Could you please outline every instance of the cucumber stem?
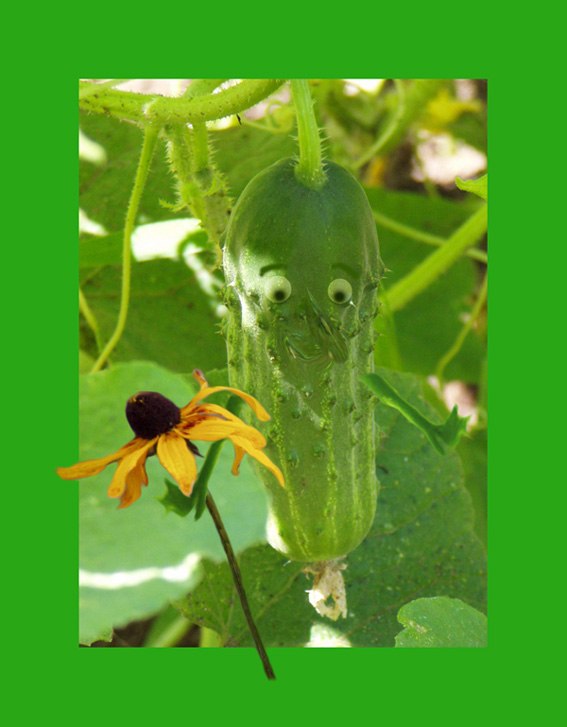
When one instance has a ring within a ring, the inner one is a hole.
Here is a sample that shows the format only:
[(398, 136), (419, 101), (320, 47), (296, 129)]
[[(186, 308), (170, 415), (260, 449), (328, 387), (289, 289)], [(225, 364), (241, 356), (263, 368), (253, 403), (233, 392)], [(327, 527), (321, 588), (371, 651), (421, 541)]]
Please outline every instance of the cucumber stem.
[(296, 111), (300, 152), (299, 160), (295, 170), (297, 178), (306, 186), (313, 189), (319, 189), (325, 183), (325, 175), (322, 164), (322, 154), (320, 138), (312, 101), (307, 80), (303, 79), (292, 79), (290, 82)]

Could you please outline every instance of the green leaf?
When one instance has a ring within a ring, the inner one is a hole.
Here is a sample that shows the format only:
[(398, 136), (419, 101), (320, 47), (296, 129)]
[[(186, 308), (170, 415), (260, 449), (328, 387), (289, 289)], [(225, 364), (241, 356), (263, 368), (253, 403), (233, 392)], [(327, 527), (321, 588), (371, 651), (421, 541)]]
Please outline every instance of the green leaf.
[(486, 109), (481, 113), (464, 113), (455, 121), (448, 125), (447, 129), (454, 137), (463, 141), (467, 144), (474, 147), (482, 152), (486, 155), (487, 149), (487, 118)]
[(463, 648), (487, 646), (487, 619), (485, 615), (461, 600), (442, 597), (418, 599), (402, 607), (398, 614), (398, 620), (405, 628), (396, 638), (396, 646), (408, 648)]
[(463, 418), (458, 415), (458, 410), (456, 404), (444, 424), (434, 424), (424, 417), (419, 411), (400, 396), (398, 392), (387, 383), (380, 375), (373, 373), (360, 378), (383, 403), (400, 411), (406, 418), (410, 422), (419, 428), (427, 437), (439, 454), (443, 455), (450, 448), (454, 448), (466, 430), (468, 418)]
[[(475, 300), (478, 281), (477, 264), (469, 258), (462, 258), (414, 300), (393, 316), (393, 323), (385, 313), (376, 319), (376, 329), (383, 335), (378, 339), (375, 351), (376, 363), (414, 372), (426, 376), (434, 375), (439, 360), (452, 346), (463, 325), (463, 318), (469, 315)], [(458, 203), (442, 199), (434, 199), (410, 193), (394, 192), (373, 188), (365, 188), (372, 208), (381, 214), (410, 227), (445, 238), (449, 237), (471, 214), (477, 206), (477, 201), (473, 199)], [(386, 291), (431, 254), (433, 247), (411, 239), (378, 224), (381, 256), (389, 271), (382, 283)], [(466, 338), (460, 351), (447, 367), (445, 374), (448, 380), (458, 380), (470, 383), (478, 383), (486, 346), (482, 339), (474, 333), (470, 333)], [(389, 355), (396, 342), (401, 361)]]
[[(135, 177), (143, 140), (141, 131), (136, 125), (119, 122), (115, 119), (96, 114), (80, 113), (80, 125), (83, 132), (105, 150), (108, 161), (103, 167), (95, 167), (90, 162), (80, 161), (79, 167), (80, 203), (89, 218), (102, 225), (112, 234), (123, 230), (125, 216)], [(150, 172), (140, 204), (138, 218), (146, 223), (175, 218), (179, 216), (160, 204), (160, 199), (176, 200), (174, 183), (166, 159), (165, 143), (160, 139), (157, 143)]]
[[(82, 643), (89, 643), (110, 629), (123, 626), (131, 621), (147, 618), (162, 609), (171, 599), (180, 597), (196, 586), (203, 574), (201, 562), (204, 557), (213, 562), (223, 561), (225, 557), (216, 529), (207, 515), (198, 521), (166, 515), (155, 497), (162, 494), (165, 471), (155, 456), (147, 461), (149, 484), (138, 501), (128, 508), (117, 510), (117, 500), (109, 499), (106, 494), (114, 469), (113, 464), (100, 474), (80, 481), (80, 637)], [(159, 391), (180, 406), (188, 402), (197, 390), (187, 379), (148, 362), (117, 364), (110, 369), (80, 378), (80, 460), (98, 458), (115, 451), (133, 437), (124, 414), (125, 403), (132, 394), (140, 390)], [(266, 494), (244, 458), (238, 478), (230, 474), (234, 455), (231, 446), (225, 446), (209, 483), (236, 553), (265, 540)], [(204, 455), (207, 450), (207, 443), (197, 443)], [(61, 487), (74, 487), (73, 483), (62, 483)], [(218, 401), (213, 394), (211, 402)]]
[(79, 268), (90, 268), (108, 265), (120, 265), (122, 262), (123, 238), (123, 233), (119, 232), (104, 236), (91, 236), (85, 237), (79, 240)]
[(205, 511), (206, 505), (209, 479), (211, 474), (215, 467), (225, 442), (222, 440), (211, 444), (190, 497), (180, 496), (179, 489), (167, 479), (165, 481), (167, 488), (165, 495), (159, 500), (168, 512), (173, 512), (183, 518), (195, 508), (195, 520), (199, 520)]
[(79, 374), (88, 373), (92, 369), (95, 359), (83, 350), (81, 348), (79, 351)]
[[(360, 546), (348, 556), (345, 577), (349, 617), (334, 622), (321, 618), (309, 603), (306, 593), (312, 581), (302, 572), (302, 564), (290, 562), (266, 544), (245, 550), (240, 559), (244, 584), (265, 646), (360, 646), (393, 647), (399, 630), (396, 614), (401, 606), (419, 596), (459, 598), (481, 609), (485, 608), (485, 552), (472, 530), (473, 513), (458, 456), (454, 451), (440, 457), (423, 434), (396, 410), (379, 403), (375, 411), (378, 433), (377, 473), (381, 483), (376, 519), (370, 533)], [(219, 633), (227, 645), (249, 646), (252, 642), (236, 598), (228, 566), (204, 562), (206, 578), (187, 598), (178, 600), (177, 605), (188, 618)], [(436, 414), (423, 398), (421, 380), (416, 376), (380, 370), (380, 374), (414, 406), (434, 420)]]
[(114, 634), (113, 629), (109, 628), (105, 629), (96, 636), (92, 635), (84, 638), (80, 641), (81, 645), (86, 646), (91, 646), (95, 641), (112, 642)]
[(474, 530), (486, 547), (487, 540), (487, 429), (477, 428), (471, 432), (469, 437), (463, 438), (459, 449), (459, 453), (465, 473), (466, 486), (471, 496), (475, 513)]
[(218, 167), (227, 179), (231, 196), (236, 200), (244, 188), (255, 175), (280, 159), (292, 156), (298, 152), (297, 141), (288, 134), (275, 134), (248, 126), (240, 126), (210, 133), (210, 138), (215, 154), (214, 159)]
[(181, 517), (185, 517), (191, 512), (195, 505), (196, 500), (194, 490), (188, 498), (182, 493), (177, 485), (165, 477), (164, 482), (166, 486), (166, 493), (161, 497), (157, 498), (159, 502), (163, 505), (167, 513), (171, 512)]
[[(126, 328), (112, 355), (112, 361), (152, 360), (174, 371), (182, 372), (198, 368), (203, 370), (226, 365), (226, 347), (219, 330), (220, 320), (214, 310), (219, 302), (205, 293), (199, 286), (195, 274), (180, 260), (160, 259), (132, 264), (131, 296)], [(90, 271), (82, 289), (98, 322), (102, 339), (107, 341), (114, 329), (118, 315), (121, 285), (121, 272), (119, 268), (107, 267), (97, 272)]]
[(483, 176), (474, 180), (462, 180), (461, 178), (457, 177), (455, 181), (458, 188), (465, 191), (475, 194), (485, 200), (487, 200), (487, 173)]

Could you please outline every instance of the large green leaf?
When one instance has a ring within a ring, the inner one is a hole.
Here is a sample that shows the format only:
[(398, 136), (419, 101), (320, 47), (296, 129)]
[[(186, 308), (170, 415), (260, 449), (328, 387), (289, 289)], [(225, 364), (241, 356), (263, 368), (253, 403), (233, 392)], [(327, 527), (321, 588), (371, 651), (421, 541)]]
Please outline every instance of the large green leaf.
[(455, 121), (446, 128), (454, 137), (461, 140), (486, 154), (487, 150), (487, 118), (486, 109), (480, 113), (464, 113)]
[[(142, 147), (143, 134), (137, 126), (97, 114), (80, 114), (80, 126), (87, 136), (105, 149), (108, 161), (104, 166), (96, 166), (86, 161), (80, 161), (79, 169), (80, 206), (92, 220), (104, 226), (109, 233), (118, 232), (123, 229), (124, 221)], [(159, 140), (153, 157), (151, 169), (139, 207), (138, 219), (148, 222), (174, 218), (180, 216), (161, 205), (160, 199), (175, 201), (174, 183), (166, 158), (164, 141)], [(181, 216), (187, 216), (185, 211)]]
[(487, 429), (476, 428), (470, 433), (470, 437), (463, 438), (459, 448), (462, 464), (464, 469), (467, 488), (471, 495), (475, 513), (474, 530), (486, 546), (487, 539)]
[[(138, 501), (128, 508), (117, 510), (118, 502), (105, 495), (115, 466), (110, 466), (102, 474), (80, 481), (80, 638), (82, 643), (90, 643), (113, 628), (123, 626), (130, 621), (150, 617), (170, 601), (192, 589), (202, 576), (201, 559), (217, 562), (225, 558), (216, 529), (207, 513), (197, 522), (167, 514), (157, 499), (165, 493), (164, 479), (167, 475), (155, 456), (147, 464), (149, 484)], [(113, 452), (133, 437), (124, 414), (126, 399), (139, 390), (159, 391), (181, 406), (189, 401), (195, 390), (186, 377), (173, 374), (150, 362), (134, 362), (115, 366), (98, 374), (81, 377), (80, 396), (80, 459), (97, 458)], [(224, 447), (209, 484), (236, 552), (265, 540), (266, 498), (262, 488), (245, 458), (238, 478), (230, 474), (234, 453), (230, 443)], [(205, 443), (197, 443), (204, 455), (209, 445)]]
[[(213, 309), (221, 302), (208, 295), (199, 287), (195, 275), (181, 260), (160, 259), (133, 264), (130, 303), (126, 328), (112, 356), (113, 361), (152, 360), (174, 371), (180, 372), (199, 368), (203, 370), (226, 366), (226, 348), (219, 329), (220, 320)], [(108, 340), (116, 324), (120, 303), (121, 272), (119, 268), (105, 267), (97, 272), (89, 271), (89, 276), (82, 288), (97, 319), (103, 340)]]
[(405, 605), (398, 613), (398, 619), (405, 628), (396, 638), (396, 646), (410, 648), (423, 647), (454, 648), (487, 647), (487, 617), (461, 600), (442, 597), (435, 598), (421, 598)]
[(248, 126), (240, 126), (210, 133), (211, 141), (215, 154), (215, 161), (222, 173), (226, 176), (232, 197), (236, 200), (247, 184), (255, 175), (280, 159), (292, 156), (298, 152), (297, 141), (287, 133), (275, 134), (256, 128)]
[[(434, 374), (438, 361), (450, 349), (463, 325), (464, 318), (470, 311), (474, 302), (478, 279), (477, 264), (469, 258), (462, 258), (428, 288), (401, 310), (394, 313), (395, 333), (404, 369), (427, 376)], [(366, 189), (371, 205), (377, 212), (409, 227), (446, 238), (464, 222), (474, 209), (469, 202), (457, 203), (441, 199), (433, 199), (418, 195), (371, 188)], [(383, 284), (386, 291), (432, 253), (434, 248), (401, 235), (378, 224), (381, 256), (389, 271)], [(444, 377), (478, 384), (484, 351), (483, 341), (472, 332), (466, 338), (460, 352), (447, 367)], [(376, 348), (377, 363), (386, 363), (381, 353), (387, 351), (391, 341), (380, 338)], [(384, 334), (390, 338), (394, 332), (385, 328)]]
[[(485, 608), (485, 553), (472, 528), (473, 511), (457, 453), (439, 456), (423, 434), (394, 409), (378, 404), (375, 417), (379, 428), (378, 440), (377, 471), (381, 484), (376, 520), (366, 540), (347, 557), (348, 568), (344, 571), (349, 611), (348, 617), (334, 622), (321, 618), (310, 605), (305, 592), (311, 585), (300, 564), (288, 562), (267, 545), (250, 548), (241, 557), (243, 579), (262, 638), (267, 646), (363, 646), (392, 647), (400, 630), (396, 615), (401, 606), (417, 597), (442, 596), (461, 599), (481, 610)], [(192, 593), (177, 604), (188, 618), (218, 632), (229, 645), (249, 646), (251, 642), (233, 587), (228, 567), (207, 562), (204, 566), (207, 576)], [(379, 372), (406, 398), (432, 420), (441, 420), (421, 395), (421, 380), (414, 375), (392, 373), (383, 369)]]

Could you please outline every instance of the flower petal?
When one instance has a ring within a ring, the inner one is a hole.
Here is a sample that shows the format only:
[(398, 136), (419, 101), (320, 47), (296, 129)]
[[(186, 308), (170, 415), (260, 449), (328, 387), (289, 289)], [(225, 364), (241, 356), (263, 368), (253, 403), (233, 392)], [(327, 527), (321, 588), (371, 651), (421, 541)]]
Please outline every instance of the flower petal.
[(81, 462), (69, 467), (61, 467), (56, 470), (58, 475), (65, 480), (71, 480), (80, 479), (98, 474), (106, 468), (110, 464), (130, 454), (143, 446), (146, 440), (139, 438), (135, 438), (114, 453), (102, 458), (98, 459)]
[(259, 448), (266, 446), (266, 441), (263, 435), (255, 428), (246, 424), (232, 414), (230, 420), (225, 420), (214, 417), (205, 418), (207, 417), (200, 418), (194, 423), (188, 423), (183, 427), (177, 430), (182, 436), (190, 440), (205, 441), (215, 441), (236, 436), (244, 437)]
[(193, 372), (193, 376), (197, 381), (199, 383), (201, 391), (204, 388), (208, 388), (208, 383), (202, 371), (198, 369), (194, 369)]
[(235, 452), (235, 457), (231, 471), (233, 475), (238, 476), (239, 474), (239, 467), (242, 460), (245, 454), (245, 450), (233, 441)]
[(252, 442), (237, 436), (231, 438), (238, 456), (240, 455), (236, 447), (238, 446), (272, 472), (277, 479), (281, 486), (285, 488), (285, 482), (282, 474), (278, 467), (266, 456), (262, 450), (254, 446)]
[(246, 393), (234, 388), (221, 386), (209, 387), (203, 373), (197, 369), (192, 372), (194, 377), (199, 383), (201, 388), (197, 394), (186, 406), (181, 409), (181, 416), (188, 415), (199, 401), (208, 396), (219, 391), (228, 391), (240, 397), (251, 407), (258, 418), (262, 421), (268, 421), (271, 417), (260, 403), (253, 397)]
[(197, 469), (194, 456), (187, 446), (185, 439), (176, 432), (172, 431), (160, 436), (158, 441), (157, 450), (157, 454), (162, 464), (177, 482), (181, 490), (186, 496), (190, 495), (197, 477)]
[(132, 504), (140, 497), (142, 484), (147, 485), (147, 475), (145, 469), (145, 460), (140, 460), (130, 472), (126, 476), (126, 489), (121, 498), (121, 503), (118, 509), (129, 507)]
[(138, 440), (143, 443), (141, 447), (122, 458), (114, 474), (108, 490), (108, 496), (112, 498), (122, 497), (128, 484), (138, 480), (142, 481), (146, 479), (145, 470), (143, 476), (140, 472), (140, 468), (143, 468), (148, 452), (155, 445), (157, 437), (151, 440)]

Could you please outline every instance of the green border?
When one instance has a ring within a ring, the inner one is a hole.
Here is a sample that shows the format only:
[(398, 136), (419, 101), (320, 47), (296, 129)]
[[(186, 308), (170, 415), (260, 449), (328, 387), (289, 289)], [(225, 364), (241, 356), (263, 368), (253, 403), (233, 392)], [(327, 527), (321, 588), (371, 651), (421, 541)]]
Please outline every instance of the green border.
[[(518, 406), (518, 398), (528, 406), (527, 376), (544, 366), (535, 351), (547, 351), (541, 298), (535, 299), (532, 286), (538, 271), (552, 260), (545, 245), (560, 245), (563, 231), (528, 220), (533, 198), (553, 208), (555, 191), (542, 170), (530, 181), (524, 158), (542, 143), (528, 123), (538, 112), (526, 99), (543, 104), (547, 92), (534, 90), (535, 72), (522, 66), (532, 54), (531, 34), (510, 21), (493, 24), (478, 4), (449, 10), (431, 7), (396, 18), (376, 7), (351, 19), (325, 19), (319, 5), (297, 17), (288, 12), (268, 31), (255, 28), (240, 5), (232, 8), (243, 32), (237, 35), (237, 20), (208, 11), (208, 31), (196, 43), (191, 36), (195, 15), (173, 24), (177, 45), (168, 36), (169, 23), (163, 18), (105, 15), (100, 7), (84, 13), (67, 43), (55, 18), (40, 17), (37, 29), (26, 37), (35, 62), (23, 95), (33, 102), (5, 136), (17, 172), (13, 175), (20, 204), (8, 207), (7, 216), (16, 224), (6, 237), (14, 244), (4, 273), (10, 298), (4, 339), (11, 343), (4, 360), (22, 382), (18, 388), (7, 383), (9, 420), (15, 433), (4, 453), (18, 466), (9, 471), (8, 489), (16, 501), (5, 506), (11, 548), (18, 553), (14, 586), (4, 598), (23, 622), (13, 630), (5, 617), (15, 685), (22, 690), (19, 708), (42, 715), (72, 712), (107, 719), (147, 720), (156, 709), (164, 722), (173, 714), (192, 721), (206, 716), (215, 723), (244, 715), (252, 722), (372, 719), (405, 723), (429, 715), (443, 723), (488, 716), (490, 694), (507, 704), (509, 719), (521, 709), (525, 719), (534, 707), (540, 677), (531, 660), (547, 666), (547, 655), (528, 653), (554, 627), (537, 613), (553, 596), (543, 564), (536, 566), (533, 545), (540, 538), (537, 499), (549, 499), (554, 481), (544, 457), (528, 457), (540, 441)], [(77, 451), (76, 76), (68, 70), (146, 76), (150, 64), (155, 76), (168, 76), (170, 70), (190, 67), (193, 75), (213, 77), (229, 66), (245, 77), (314, 76), (489, 77), (491, 171), (490, 406), (492, 417), (490, 457), (490, 647), (480, 653), (430, 651), (413, 656), (393, 650), (278, 650), (272, 655), (278, 681), (266, 683), (253, 650), (195, 651), (169, 650), (169, 656), (149, 655), (145, 649), (121, 657), (76, 647), (76, 493), (55, 477), (55, 465), (72, 460)], [(526, 469), (535, 475), (537, 487), (526, 488)], [(30, 148), (21, 177), (23, 139)], [(524, 37), (527, 46), (510, 47), (510, 38)], [(510, 525), (521, 523), (523, 536), (515, 538)], [(553, 28), (545, 32), (546, 46), (553, 44)], [(510, 351), (518, 351), (516, 365), (511, 368)], [(544, 715), (550, 702), (537, 699)], [(511, 413), (519, 429), (510, 432)], [(159, 26), (162, 37), (148, 37)], [(529, 500), (530, 516), (521, 509)]]

